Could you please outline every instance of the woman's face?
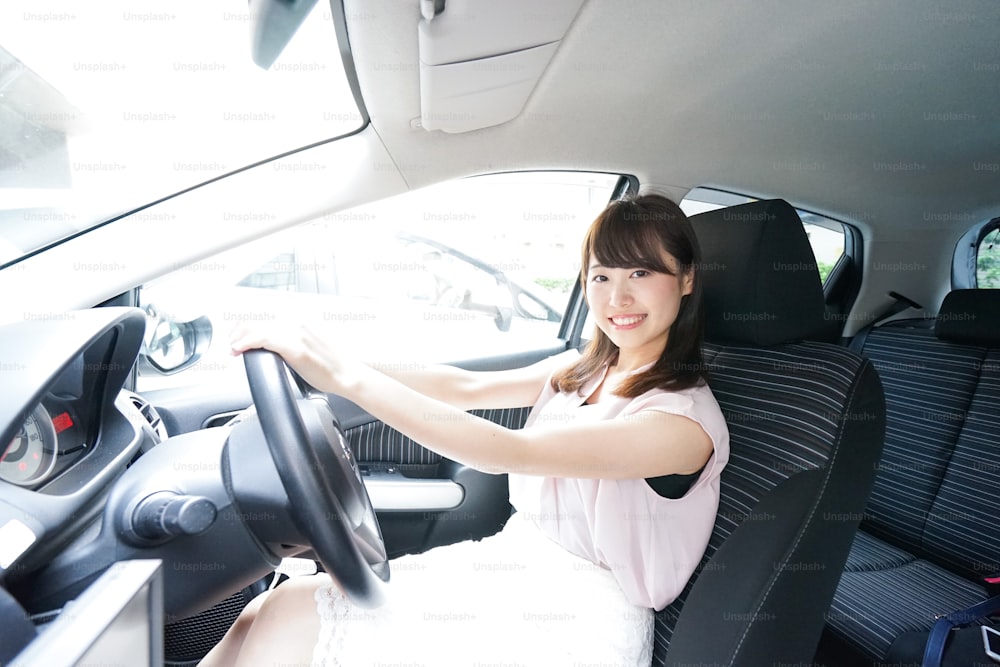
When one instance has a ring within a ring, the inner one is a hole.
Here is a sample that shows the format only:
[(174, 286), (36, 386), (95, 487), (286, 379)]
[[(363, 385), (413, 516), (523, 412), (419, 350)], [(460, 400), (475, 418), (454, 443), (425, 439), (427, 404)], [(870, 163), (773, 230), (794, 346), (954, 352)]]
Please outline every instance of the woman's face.
[(693, 286), (693, 271), (681, 274), (679, 264), (673, 256), (661, 249), (664, 262), (676, 275), (661, 273), (639, 267), (613, 268), (602, 266), (596, 257), (591, 257), (587, 274), (586, 290), (587, 300), (599, 328), (618, 346), (621, 353), (636, 356), (645, 362), (653, 361), (659, 357), (666, 345), (670, 329), (678, 314), (682, 297), (691, 293)]

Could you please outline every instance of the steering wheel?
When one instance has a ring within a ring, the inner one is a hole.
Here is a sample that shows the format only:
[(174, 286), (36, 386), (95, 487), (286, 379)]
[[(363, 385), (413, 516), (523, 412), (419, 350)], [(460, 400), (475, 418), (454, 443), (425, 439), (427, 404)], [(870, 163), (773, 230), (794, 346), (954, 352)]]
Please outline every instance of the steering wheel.
[(374, 608), (382, 603), (389, 572), (387, 555), (379, 524), (350, 447), (325, 396), (316, 392), (296, 375), (300, 398), (293, 389), (285, 363), (279, 355), (263, 350), (251, 350), (243, 354), (250, 390), (270, 453), (294, 510), (293, 517), (298, 528), (309, 540), (323, 567), (353, 603), (363, 608)]

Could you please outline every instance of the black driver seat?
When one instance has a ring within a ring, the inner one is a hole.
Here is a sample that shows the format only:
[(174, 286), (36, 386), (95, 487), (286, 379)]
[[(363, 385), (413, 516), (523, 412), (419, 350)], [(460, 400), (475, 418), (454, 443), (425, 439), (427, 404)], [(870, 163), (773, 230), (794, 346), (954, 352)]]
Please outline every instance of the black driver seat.
[(824, 620), (869, 493), (884, 439), (885, 410), (881, 384), (871, 363), (840, 346), (818, 341), (830, 327), (824, 316), (824, 298), (813, 254), (797, 212), (783, 200), (768, 200), (696, 215), (691, 218), (702, 247), (706, 313), (705, 357), (710, 369), (710, 384), (727, 419), (731, 436), (731, 457), (722, 475), (721, 503), (714, 531), (700, 567), (679, 598), (657, 615), (653, 665), (737, 665), (810, 664), (824, 625)]

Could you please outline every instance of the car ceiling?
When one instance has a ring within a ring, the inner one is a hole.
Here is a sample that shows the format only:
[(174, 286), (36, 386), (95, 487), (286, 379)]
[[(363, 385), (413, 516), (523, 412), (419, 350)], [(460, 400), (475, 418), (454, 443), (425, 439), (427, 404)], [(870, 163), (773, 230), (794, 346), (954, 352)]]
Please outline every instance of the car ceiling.
[(976, 162), (995, 163), (1000, 153), (1000, 57), (995, 34), (1000, 6), (991, 1), (941, 4), (935, 1), (872, 0), (831, 3), (747, 2), (586, 1), (521, 113), (509, 123), (461, 134), (423, 131), (414, 121), (420, 117), (417, 26), (421, 19), (418, 1), (346, 0), (348, 28), (363, 95), (375, 127), (410, 186), (417, 186), (457, 175), (506, 169), (568, 167), (635, 173), (643, 183), (678, 195), (697, 185), (714, 185), (750, 194), (784, 197), (807, 208), (859, 223), (870, 236), (869, 222), (889, 237), (916, 228), (947, 231), (953, 241), (972, 223), (997, 214), (997, 173), (973, 169)]
[[(422, 16), (420, 0), (344, 0), (347, 29), (360, 89), (371, 123), (356, 134), (278, 159), (328, 163), (328, 171), (293, 174), (263, 164), (158, 204), (155, 211), (171, 220), (169, 232), (157, 236), (156, 253), (150, 253), (148, 224), (131, 214), (107, 226), (71, 239), (0, 274), (0, 289), (12, 303), (0, 321), (28, 312), (87, 307), (226, 247), (321, 215), (451, 178), (490, 172), (539, 169), (601, 170), (635, 175), (644, 188), (660, 190), (678, 200), (695, 186), (712, 186), (761, 197), (782, 197), (799, 207), (856, 224), (864, 236), (864, 279), (844, 333), (850, 335), (893, 301), (886, 293), (897, 290), (934, 312), (950, 285), (952, 257), (958, 238), (975, 223), (1000, 215), (1000, 173), (975, 167), (1000, 164), (1000, 54), (994, 34), (1000, 18), (1000, 5), (990, 0), (942, 4), (931, 0), (849, 0), (837, 3), (757, 1), (753, 3), (584, 0), (519, 114), (499, 125), (458, 133), (422, 129), (418, 28)], [(49, 280), (81, 258), (102, 269), (75, 274), (72, 281)], [(259, 213), (251, 223), (226, 221), (233, 207)], [(495, 0), (447, 0), (453, 10)], [(521, 18), (496, 22), (515, 34)], [(504, 47), (502, 34), (483, 41)], [(538, 3), (525, 22), (550, 5)]]

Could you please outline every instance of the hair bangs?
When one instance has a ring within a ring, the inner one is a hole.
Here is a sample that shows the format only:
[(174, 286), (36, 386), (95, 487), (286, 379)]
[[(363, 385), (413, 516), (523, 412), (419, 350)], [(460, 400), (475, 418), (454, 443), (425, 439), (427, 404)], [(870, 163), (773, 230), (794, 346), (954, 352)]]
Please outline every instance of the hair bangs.
[(675, 275), (676, 271), (665, 261), (661, 251), (664, 245), (658, 229), (658, 212), (649, 211), (629, 200), (614, 202), (598, 219), (584, 247), (584, 274), (594, 259), (602, 266), (610, 268), (640, 268), (666, 274)]

